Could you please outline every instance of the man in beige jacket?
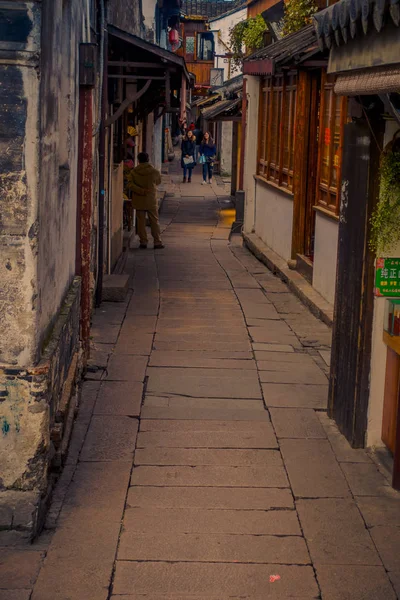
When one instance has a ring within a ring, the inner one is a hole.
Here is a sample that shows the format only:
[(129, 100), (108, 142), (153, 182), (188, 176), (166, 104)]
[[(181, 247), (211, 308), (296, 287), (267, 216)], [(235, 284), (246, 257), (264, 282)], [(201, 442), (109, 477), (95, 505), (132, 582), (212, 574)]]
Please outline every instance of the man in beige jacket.
[(128, 186), (133, 192), (132, 206), (136, 210), (137, 226), (141, 249), (147, 248), (148, 239), (146, 229), (146, 213), (148, 214), (152, 236), (154, 240), (154, 249), (160, 249), (164, 248), (160, 235), (160, 228), (158, 218), (158, 210), (156, 188), (161, 182), (161, 177), (160, 172), (149, 163), (149, 155), (143, 152), (138, 154), (138, 160), (139, 164), (132, 170), (129, 176)]

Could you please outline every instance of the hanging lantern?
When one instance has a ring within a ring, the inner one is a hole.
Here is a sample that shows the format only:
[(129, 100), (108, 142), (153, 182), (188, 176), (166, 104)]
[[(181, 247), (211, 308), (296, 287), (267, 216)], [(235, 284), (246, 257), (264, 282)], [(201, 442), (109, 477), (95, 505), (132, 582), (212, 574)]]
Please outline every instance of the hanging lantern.
[(172, 28), (169, 32), (169, 43), (173, 46), (177, 45), (179, 42), (179, 34), (177, 30), (178, 29)]

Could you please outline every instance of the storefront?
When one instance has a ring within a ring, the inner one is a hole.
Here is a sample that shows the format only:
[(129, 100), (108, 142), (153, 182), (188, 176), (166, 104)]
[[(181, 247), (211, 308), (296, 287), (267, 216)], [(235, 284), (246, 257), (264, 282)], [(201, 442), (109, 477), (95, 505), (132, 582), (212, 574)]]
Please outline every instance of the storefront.
[(315, 29), (311, 25), (257, 52), (245, 60), (244, 69), (247, 89), (246, 93), (247, 107), (244, 187), (246, 194), (245, 232), (254, 232), (273, 252), (296, 268), (323, 298), (333, 305), (335, 291), (337, 242), (339, 214), (343, 131), (347, 116), (347, 103), (333, 92), (334, 81), (327, 73), (328, 53), (319, 49)]
[(137, 164), (138, 153), (144, 151), (149, 153), (150, 161), (160, 170), (163, 161), (168, 159), (168, 148), (172, 145), (170, 133), (172, 122), (186, 112), (186, 93), (194, 81), (188, 72), (183, 58), (109, 24), (108, 31), (108, 60), (107, 69), (108, 87), (107, 91), (108, 113), (105, 136), (105, 167), (104, 171), (105, 209), (104, 261), (106, 272), (113, 272), (121, 254), (124, 243), (124, 224), (128, 234), (133, 225), (133, 216), (130, 208), (131, 204), (124, 189), (124, 172)]
[(400, 128), (400, 12), (398, 3), (365, 2), (362, 9), (354, 11), (346, 0), (342, 1), (314, 16), (320, 49), (329, 49), (328, 73), (335, 78), (334, 91), (348, 106), (349, 121), (344, 128), (337, 280), (329, 404), (329, 413), (354, 447), (386, 445), (394, 459), (392, 467), (394, 488), (400, 489), (400, 428), (399, 391), (400, 353), (397, 320), (397, 304), (390, 299), (399, 297), (400, 271), (400, 242), (396, 218), (396, 206), (400, 198), (399, 180), (388, 175), (387, 160), (393, 173), (400, 162), (400, 147), (397, 140)]

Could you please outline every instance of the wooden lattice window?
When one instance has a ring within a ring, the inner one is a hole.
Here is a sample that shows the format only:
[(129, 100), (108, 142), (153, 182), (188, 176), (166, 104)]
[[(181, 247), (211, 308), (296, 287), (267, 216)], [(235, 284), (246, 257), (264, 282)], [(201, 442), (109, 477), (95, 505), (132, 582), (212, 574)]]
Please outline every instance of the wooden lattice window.
[(290, 191), (293, 191), (294, 141), (294, 119), (295, 115), (297, 79), (295, 74), (287, 74), (263, 79), (260, 94), (259, 121), (258, 154), (258, 175), (280, 187)]
[(317, 205), (337, 215), (339, 214), (340, 204), (340, 187), (342, 156), (343, 134), (347, 111), (347, 101), (345, 97), (336, 96), (333, 90), (334, 80), (323, 72), (322, 77), (318, 141), (318, 163), (317, 180), (316, 201)]

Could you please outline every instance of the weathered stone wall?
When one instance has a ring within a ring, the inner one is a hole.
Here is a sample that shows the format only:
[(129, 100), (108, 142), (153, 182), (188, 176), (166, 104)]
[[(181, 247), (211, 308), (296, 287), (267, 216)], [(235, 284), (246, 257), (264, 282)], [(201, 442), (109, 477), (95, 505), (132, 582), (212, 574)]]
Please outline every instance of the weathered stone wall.
[(77, 205), (79, 77), (79, 46), (89, 29), (85, 19), (85, 4), (80, 0), (46, 0), (30, 2), (0, 0), (0, 330), (0, 513), (6, 521), (0, 523), (0, 530), (11, 527), (12, 533), (3, 530), (0, 536), (29, 537), (39, 528), (51, 487), (51, 472), (62, 465), (73, 417), (75, 380), (79, 367), (80, 280), (75, 278)]
[[(79, 355), (80, 279), (75, 278), (60, 311), (42, 358), (37, 365), (25, 369), (6, 367), (0, 368), (0, 455), (1, 459), (0, 486), (0, 514), (14, 515), (7, 527), (0, 522), (0, 528), (13, 530), (0, 532), (0, 538), (28, 538), (34, 535), (40, 526), (51, 489), (52, 479), (62, 465), (66, 452), (74, 406), (71, 402), (79, 369)], [(20, 514), (25, 515), (26, 521), (22, 524)]]
[(79, 90), (78, 70), (79, 44), (82, 38), (83, 9), (84, 3), (74, 0), (43, 0), (42, 23), (40, 107), (40, 123), (39, 132), (41, 156), (39, 218), (40, 229), (38, 239), (38, 268), (37, 273), (39, 290), (37, 331), (39, 336), (37, 347), (44, 343), (75, 272), (76, 242), (78, 124)]
[(123, 2), (120, 0), (108, 0), (107, 17), (109, 23), (123, 30), (140, 37), (142, 33), (142, 0), (126, 0)]
[(3, 55), (0, 65), (0, 282), (0, 363), (18, 366), (28, 365), (34, 358), (36, 350), (35, 345), (37, 290), (35, 279), (37, 246), (39, 149), (37, 143), (37, 136), (39, 89), (40, 12), (36, 2), (15, 2), (12, 9), (10, 3), (0, 2), (1, 19), (0, 34), (0, 49)]

